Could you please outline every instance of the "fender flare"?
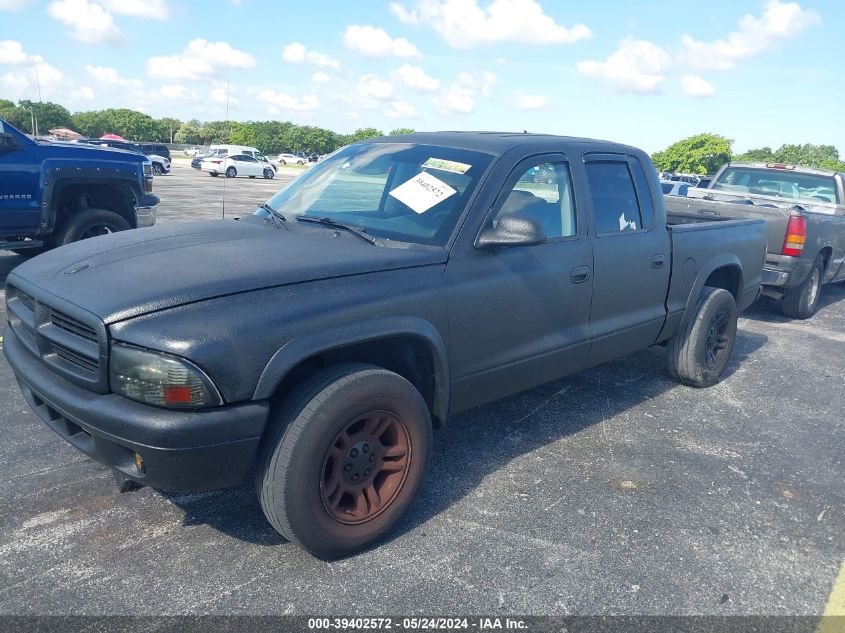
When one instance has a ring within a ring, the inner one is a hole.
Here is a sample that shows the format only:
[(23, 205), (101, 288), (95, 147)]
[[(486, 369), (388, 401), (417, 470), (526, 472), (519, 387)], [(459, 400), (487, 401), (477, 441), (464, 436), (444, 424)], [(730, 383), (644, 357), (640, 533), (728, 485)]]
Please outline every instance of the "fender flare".
[(700, 293), (703, 288), (708, 277), (715, 271), (721, 268), (733, 268), (738, 271), (739, 281), (736, 299), (738, 305), (742, 297), (744, 290), (744, 273), (741, 262), (735, 254), (725, 253), (713, 257), (701, 268), (693, 284), (686, 303), (683, 316), (679, 325), (676, 331), (683, 331), (692, 315)]
[(261, 400), (270, 398), (278, 386), (293, 368), (302, 361), (313, 356), (352, 345), (400, 336), (414, 337), (426, 345), (432, 355), (434, 371), (434, 388), (432, 413), (443, 422), (448, 412), (450, 393), (450, 377), (447, 351), (440, 333), (430, 322), (418, 317), (385, 317), (307, 333), (287, 342), (273, 354), (262, 372), (253, 395), (253, 399)]
[(41, 212), (38, 234), (46, 234), (52, 232), (55, 227), (57, 211), (57, 197), (67, 186), (80, 185), (106, 185), (127, 188), (137, 201), (144, 196), (142, 181), (138, 180), (140, 176), (136, 173), (115, 167), (102, 168), (92, 167), (70, 167), (62, 165), (47, 165), (43, 170), (43, 185)]

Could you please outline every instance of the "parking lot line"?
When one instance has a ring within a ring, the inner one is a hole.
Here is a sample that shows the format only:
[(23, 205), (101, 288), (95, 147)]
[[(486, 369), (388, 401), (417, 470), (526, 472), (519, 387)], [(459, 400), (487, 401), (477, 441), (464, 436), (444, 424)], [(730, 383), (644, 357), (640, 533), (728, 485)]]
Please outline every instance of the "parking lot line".
[[(833, 584), (822, 619), (817, 630), (818, 633), (841, 633), (845, 632), (845, 560), (840, 566), (838, 575)], [(828, 619), (828, 616), (839, 616), (834, 619)]]

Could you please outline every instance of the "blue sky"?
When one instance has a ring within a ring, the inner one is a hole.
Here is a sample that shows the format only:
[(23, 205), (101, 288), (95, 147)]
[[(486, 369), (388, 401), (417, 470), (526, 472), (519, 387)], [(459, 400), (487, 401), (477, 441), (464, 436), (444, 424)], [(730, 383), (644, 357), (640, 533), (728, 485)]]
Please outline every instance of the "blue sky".
[(803, 142), (834, 144), (845, 156), (845, 130), (841, 124), (845, 87), (845, 3), (829, 0), (711, 0), (705, 3), (661, 0), (588, 2), (569, 0), (411, 0), (323, 1), (213, 0), (180, 3), (173, 0), (0, 0), (0, 99), (38, 99), (34, 72), (37, 67), (42, 97), (78, 110), (128, 106), (158, 117), (225, 119), (227, 80), (229, 87), (229, 117), (236, 120), (283, 119), (347, 132), (364, 125), (380, 128), (526, 130), (610, 139), (656, 151), (681, 138), (700, 132), (717, 132), (735, 140), (734, 150)]

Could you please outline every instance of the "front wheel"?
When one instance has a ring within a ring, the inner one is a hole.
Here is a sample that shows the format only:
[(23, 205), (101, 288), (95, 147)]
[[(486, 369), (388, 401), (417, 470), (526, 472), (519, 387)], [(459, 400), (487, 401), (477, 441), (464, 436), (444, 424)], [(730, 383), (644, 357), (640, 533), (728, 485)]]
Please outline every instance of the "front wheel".
[(256, 471), (256, 488), (266, 518), (280, 534), (317, 557), (335, 559), (357, 552), (383, 537), (395, 526), (415, 497), (425, 473), (431, 449), (431, 419), (425, 402), (415, 387), (398, 374), (371, 365), (349, 364), (321, 371), (292, 393), (274, 418), (273, 430), (263, 441)]
[(273, 179), (275, 174), (275, 172), (270, 168), (265, 168), (263, 172), (263, 175), (265, 179)]
[(807, 319), (813, 316), (817, 309), (823, 275), (823, 261), (821, 256), (817, 256), (809, 273), (804, 281), (797, 286), (785, 289), (782, 305), (782, 311), (784, 315), (792, 318)]
[(59, 225), (54, 234), (53, 239), (55, 246), (60, 246), (81, 240), (126, 230), (131, 228), (129, 222), (121, 216), (111, 211), (103, 209), (89, 209), (70, 216)]
[(232, 178), (236, 177), (237, 173), (237, 171), (235, 167), (231, 167), (227, 168), (225, 173), (226, 177), (231, 178)]
[(704, 387), (716, 384), (730, 359), (735, 342), (738, 316), (738, 310), (733, 295), (725, 289), (704, 286), (696, 303), (693, 313), (686, 326), (676, 332), (667, 344), (669, 372), (674, 378), (685, 384), (696, 387)]

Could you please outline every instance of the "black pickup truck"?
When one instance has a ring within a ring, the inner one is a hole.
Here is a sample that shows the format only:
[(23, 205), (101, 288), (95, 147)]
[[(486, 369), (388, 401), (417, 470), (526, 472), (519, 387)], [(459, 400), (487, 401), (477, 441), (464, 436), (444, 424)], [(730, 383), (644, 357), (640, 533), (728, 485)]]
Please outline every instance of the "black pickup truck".
[(332, 559), (359, 550), (386, 534), (413, 501), (429, 461), (432, 430), (454, 413), (653, 345), (666, 345), (669, 372), (682, 383), (701, 387), (717, 382), (732, 353), (739, 312), (758, 298), (765, 251), (765, 223), (761, 220), (713, 220), (694, 214), (666, 217), (656, 173), (646, 153), (620, 144), (544, 135), (452, 132), (389, 137), (351, 145), (313, 167), (252, 214), (235, 221), (167, 225), (86, 240), (22, 263), (8, 275), (5, 354), (37, 416), (73, 445), (114, 470), (120, 482), (183, 491), (235, 485), (254, 469), (258, 496), (267, 518), (282, 535), (316, 555)]

